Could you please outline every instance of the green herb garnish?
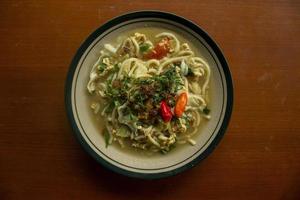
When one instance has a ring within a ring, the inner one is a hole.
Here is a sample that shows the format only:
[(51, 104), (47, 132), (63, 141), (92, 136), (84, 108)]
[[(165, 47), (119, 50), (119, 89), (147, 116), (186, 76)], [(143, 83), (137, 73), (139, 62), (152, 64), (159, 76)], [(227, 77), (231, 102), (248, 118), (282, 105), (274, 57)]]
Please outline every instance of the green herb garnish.
[(130, 131), (128, 129), (128, 127), (127, 127), (124, 125), (120, 127), (116, 134), (118, 136), (123, 138), (131, 136), (130, 135)]
[(104, 132), (105, 143), (106, 149), (108, 146), (110, 141), (110, 137), (111, 137), (107, 129), (105, 127)]
[(203, 112), (206, 116), (207, 115), (210, 113), (210, 108), (209, 110), (206, 106), (203, 110)]
[(168, 153), (168, 151), (164, 149), (162, 149), (161, 148), (160, 153), (164, 155)]
[(101, 62), (98, 66), (98, 69), (100, 73), (103, 73), (107, 66), (106, 64), (102, 63)]
[(142, 43), (144, 44), (140, 45), (140, 50), (142, 53), (148, 51), (148, 50), (150, 47), (150, 45), (146, 43)]
[(113, 73), (118, 72), (120, 68), (118, 64), (115, 64), (112, 70)]
[(188, 72), (186, 76), (194, 76), (195, 75), (191, 68), (189, 66), (188, 71)]
[(176, 142), (172, 144), (166, 149), (161, 149), (160, 152), (162, 154), (166, 154), (172, 150), (176, 147)]
[(111, 113), (115, 107), (115, 103), (114, 102), (110, 102), (110, 103), (106, 109), (105, 112), (107, 113)]

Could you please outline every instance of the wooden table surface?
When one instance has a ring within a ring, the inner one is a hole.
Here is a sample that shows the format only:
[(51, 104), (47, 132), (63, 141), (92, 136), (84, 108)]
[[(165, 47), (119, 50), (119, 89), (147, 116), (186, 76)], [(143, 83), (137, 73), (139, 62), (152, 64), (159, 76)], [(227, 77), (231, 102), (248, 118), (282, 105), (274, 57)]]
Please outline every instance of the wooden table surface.
[[(233, 1), (185, 1), (177, 0), (160, 2), (156, 1), (52, 1), (0, 1), (0, 8), (0, 71), (0, 199), (178, 199), (300, 199), (300, 38), (300, 2), (295, 0), (285, 1), (266, 0)], [(175, 13), (194, 21), (209, 33), (220, 46), (228, 60), (234, 81), (235, 97), (233, 114), (227, 133), (215, 151), (199, 165), (182, 174), (162, 180), (147, 181), (131, 179), (106, 170), (86, 154), (74, 138), (66, 116), (64, 105), (64, 84), (70, 61), (83, 40), (100, 25), (111, 18), (126, 12), (140, 9), (158, 9)]]

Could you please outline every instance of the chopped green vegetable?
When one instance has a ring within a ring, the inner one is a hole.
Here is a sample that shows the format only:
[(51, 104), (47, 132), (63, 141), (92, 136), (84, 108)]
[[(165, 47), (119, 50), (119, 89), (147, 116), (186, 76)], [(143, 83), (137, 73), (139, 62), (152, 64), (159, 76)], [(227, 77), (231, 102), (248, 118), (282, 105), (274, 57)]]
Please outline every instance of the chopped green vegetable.
[(209, 110), (206, 106), (203, 110), (203, 113), (207, 115), (210, 113), (210, 108)]
[(176, 147), (176, 142), (172, 144), (167, 148), (169, 149), (161, 149), (160, 152), (162, 154), (166, 154), (172, 150)]
[(108, 147), (110, 141), (110, 137), (111, 137), (107, 129), (105, 127), (104, 131), (104, 135), (106, 148)]
[(175, 137), (176, 142), (170, 145), (169, 147), (169, 151), (173, 150), (176, 146), (177, 139)]
[(149, 47), (150, 49), (150, 45), (146, 43), (142, 43), (144, 44), (140, 45), (140, 50), (141, 52), (145, 52), (148, 51)]
[(188, 71), (188, 72), (186, 76), (194, 76), (195, 75), (191, 68), (189, 66)]
[(168, 153), (168, 151), (164, 149), (162, 149), (161, 148), (160, 153), (164, 155)]
[(119, 101), (115, 100), (117, 101), (114, 101), (114, 105), (117, 107), (121, 105), (120, 104)]
[(129, 137), (130, 135), (130, 133), (127, 127), (125, 126), (121, 126), (118, 130), (116, 134), (117, 136), (125, 138), (123, 137)]
[(180, 68), (181, 74), (185, 76), (188, 74), (188, 70), (189, 68), (187, 64), (186, 64), (184, 60), (181, 62)]
[(98, 65), (98, 69), (100, 73), (104, 72), (105, 68), (106, 70), (107, 65), (103, 63), (101, 63)]
[(115, 103), (114, 102), (110, 102), (110, 103), (106, 109), (105, 112), (107, 113), (111, 113), (115, 107)]
[(182, 119), (184, 120), (185, 124), (185, 126), (188, 128), (186, 129), (190, 128), (190, 123), (189, 122), (193, 119), (191, 117), (185, 114), (183, 114)]
[(115, 64), (113, 70), (112, 71), (113, 73), (118, 72), (120, 68), (118, 64)]

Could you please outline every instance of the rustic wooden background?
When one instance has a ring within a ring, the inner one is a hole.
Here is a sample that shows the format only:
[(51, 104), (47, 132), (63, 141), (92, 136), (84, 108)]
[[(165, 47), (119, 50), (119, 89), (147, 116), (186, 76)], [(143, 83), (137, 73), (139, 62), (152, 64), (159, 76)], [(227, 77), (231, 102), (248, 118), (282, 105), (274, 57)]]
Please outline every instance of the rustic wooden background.
[[(152, 199), (300, 199), (300, 28), (300, 2), (296, 0), (284, 1), (267, 0), (231, 1), (183, 1), (179, 0), (167, 1), (105, 1), (2, 1), (0, 3), (0, 173), (0, 199)], [(136, 180), (112, 173), (98, 164), (85, 153), (74, 138), (67, 120), (64, 107), (64, 84), (70, 61), (83, 40), (100, 25), (113, 17), (129, 11), (146, 9), (157, 9), (172, 12), (194, 21), (208, 32), (220, 46), (228, 60), (234, 81), (235, 95), (234, 110), (231, 122), (226, 135), (215, 151), (203, 162), (191, 170), (177, 176), (161, 180), (150, 181)]]

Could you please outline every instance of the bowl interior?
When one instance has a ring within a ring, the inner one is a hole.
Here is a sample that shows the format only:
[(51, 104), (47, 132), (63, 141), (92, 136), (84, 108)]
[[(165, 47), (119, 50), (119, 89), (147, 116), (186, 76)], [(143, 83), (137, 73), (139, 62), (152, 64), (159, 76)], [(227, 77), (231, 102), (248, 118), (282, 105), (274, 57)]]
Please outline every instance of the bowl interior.
[[(97, 155), (109, 163), (119, 168), (138, 173), (158, 173), (170, 171), (185, 165), (200, 155), (209, 146), (216, 136), (221, 126), (225, 114), (227, 99), (227, 94), (225, 76), (219, 60), (212, 49), (202, 37), (187, 27), (178, 23), (166, 19), (148, 18), (130, 20), (114, 26), (97, 36), (84, 52), (78, 63), (72, 80), (71, 93), (72, 112), (77, 126), (82, 136), (85, 141)], [(209, 92), (210, 94), (210, 101), (209, 105), (211, 112), (211, 120), (202, 123), (199, 133), (193, 138), (198, 143), (194, 146), (187, 144), (179, 145), (173, 150), (166, 155), (156, 154), (152, 155), (142, 154), (129, 149), (122, 149), (116, 144), (111, 145), (106, 149), (104, 139), (101, 133), (101, 120), (96, 119), (89, 106), (91, 99), (86, 88), (90, 70), (97, 59), (104, 44), (117, 42), (118, 36), (134, 32), (138, 29), (153, 30), (167, 31), (176, 34), (180, 39), (183, 38), (190, 44), (197, 55), (202, 57), (207, 61), (211, 68), (211, 79)]]

